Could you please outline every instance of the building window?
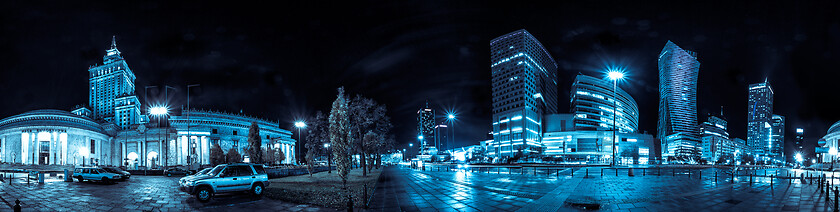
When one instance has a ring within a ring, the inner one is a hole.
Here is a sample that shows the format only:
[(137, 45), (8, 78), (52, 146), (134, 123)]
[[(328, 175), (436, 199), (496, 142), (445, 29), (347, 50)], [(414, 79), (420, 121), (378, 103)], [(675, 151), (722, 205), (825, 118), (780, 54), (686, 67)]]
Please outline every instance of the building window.
[(91, 146), (90, 151), (90, 153), (93, 154), (95, 154), (96, 145), (95, 140), (91, 139), (90, 148)]
[(212, 134), (218, 134), (218, 129), (212, 129)]
[(234, 130), (232, 134), (235, 135), (237, 135), (237, 131)]

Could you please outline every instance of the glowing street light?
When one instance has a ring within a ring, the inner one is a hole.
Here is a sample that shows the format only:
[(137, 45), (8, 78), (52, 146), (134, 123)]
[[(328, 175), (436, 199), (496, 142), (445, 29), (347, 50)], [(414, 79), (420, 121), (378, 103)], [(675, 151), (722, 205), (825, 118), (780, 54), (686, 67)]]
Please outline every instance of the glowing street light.
[[(301, 129), (306, 127), (306, 125), (304, 121), (296, 121), (295, 123), (294, 121), (294, 125), (298, 130), (298, 140), (300, 143), (301, 139)], [(293, 155), (293, 156), (297, 153), (297, 149)], [(298, 145), (296, 145), (296, 148), (299, 148)]]
[(624, 73), (614, 70), (610, 70), (607, 75), (613, 82), (613, 93), (612, 97), (613, 105), (613, 128), (612, 151), (612, 161), (611, 165), (614, 166), (616, 163), (616, 145), (615, 141), (617, 140), (617, 127), (616, 123), (617, 109), (617, 102), (616, 93), (617, 85), (617, 81), (624, 78)]
[[(331, 149), (328, 154), (328, 173), (331, 173), (331, 154), (332, 156)], [(330, 144), (331, 143), (324, 143), (323, 147), (329, 150)]]
[[(452, 135), (451, 139), (454, 143), (455, 139), (454, 122), (456, 119), (456, 117), (454, 113), (449, 113), (447, 116), (447, 118), (449, 122), (452, 129)], [(447, 148), (448, 146), (448, 141), (447, 143)]]
[[(409, 143), (409, 147), (413, 147), (413, 143)], [(422, 137), (422, 136), (421, 135), (421, 137)]]

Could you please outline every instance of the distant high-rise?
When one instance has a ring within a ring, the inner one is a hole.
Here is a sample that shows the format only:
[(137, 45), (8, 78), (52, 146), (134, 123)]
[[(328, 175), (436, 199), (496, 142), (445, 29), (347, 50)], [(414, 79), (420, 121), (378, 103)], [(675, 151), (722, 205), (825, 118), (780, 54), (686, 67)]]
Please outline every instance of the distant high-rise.
[(89, 67), (89, 105), (92, 109), (92, 119), (115, 123), (123, 129), (127, 129), (132, 124), (140, 123), (140, 104), (138, 99), (135, 94), (135, 86), (134, 82), (136, 78), (117, 48), (115, 40), (113, 37), (110, 49), (106, 50), (106, 54), (103, 58), (103, 65)]
[(762, 83), (757, 83), (749, 85), (748, 107), (747, 132), (747, 143), (755, 154), (760, 157), (765, 157), (769, 156), (770, 131), (773, 114), (773, 100), (774, 92), (769, 82), (766, 80)]
[[(571, 108), (574, 118), (575, 128), (585, 130), (613, 130), (613, 106), (617, 107), (617, 112), (615, 121), (618, 126), (619, 132), (628, 133), (633, 133), (637, 131), (639, 115), (638, 107), (634, 99), (627, 93), (620, 88), (616, 88), (616, 97), (613, 98), (613, 86), (612, 81), (584, 75), (578, 75), (575, 80), (572, 86), (571, 97)], [(613, 104), (617, 98), (617, 104)]]
[(735, 150), (734, 145), (730, 144), (729, 135), (727, 130), (728, 126), (727, 122), (722, 115), (720, 117), (710, 114), (706, 122), (701, 125), (701, 135), (702, 145), (701, 158), (714, 162), (724, 154), (731, 155)]
[(801, 128), (797, 128), (796, 130), (796, 134), (794, 140), (794, 142), (795, 152), (799, 152), (799, 153), (803, 154), (803, 157), (805, 156), (804, 153), (805, 154), (803, 146), (804, 140), (804, 130)]
[(696, 92), (700, 64), (695, 53), (681, 48), (672, 42), (668, 41), (659, 56), (658, 62), (659, 72), (659, 113), (657, 131), (657, 137), (662, 144), (662, 157), (696, 158), (700, 156), (698, 149), (700, 142), (699, 128), (697, 123)]
[[(420, 148), (426, 147), (430, 145), (435, 145), (434, 142), (436, 141), (435, 132), (435, 124), (434, 120), (435, 114), (434, 110), (429, 105), (427, 101), (425, 106), (417, 111), (418, 117), (418, 139), (421, 143)], [(432, 140), (432, 143), (427, 142)]]
[(771, 141), (768, 147), (768, 157), (771, 159), (777, 160), (777, 162), (785, 162), (784, 147), (784, 139), (785, 133), (784, 129), (785, 121), (785, 117), (783, 116), (773, 114), (772, 116), (770, 132), (771, 137)]
[(512, 32), (494, 39), (490, 42), (492, 89), (492, 113), (494, 145), (488, 152), (499, 153), (494, 156), (512, 156), (518, 152), (528, 153), (540, 151), (542, 139), (544, 114), (550, 114), (557, 113), (557, 64), (545, 48), (539, 43), (535, 37), (523, 29)]

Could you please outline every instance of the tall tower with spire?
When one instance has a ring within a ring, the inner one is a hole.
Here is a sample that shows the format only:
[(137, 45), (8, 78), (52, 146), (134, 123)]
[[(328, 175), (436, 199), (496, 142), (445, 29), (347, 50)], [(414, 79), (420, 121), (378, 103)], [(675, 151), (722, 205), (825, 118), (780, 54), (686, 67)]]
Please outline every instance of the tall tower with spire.
[(418, 110), (418, 139), (420, 142), (420, 148), (422, 148), (433, 145), (436, 146), (435, 141), (435, 129), (434, 131), (435, 124), (434, 117), (435, 119), (435, 114), (434, 110), (429, 105), (428, 101), (426, 101), (425, 105), (426, 106)]
[(89, 104), (92, 114), (92, 118), (97, 121), (114, 123), (124, 129), (133, 124), (139, 123), (140, 113), (140, 104), (138, 99), (135, 94), (135, 75), (128, 66), (117, 47), (114, 35), (109, 49), (106, 49), (106, 53), (103, 59), (103, 64), (89, 67)]

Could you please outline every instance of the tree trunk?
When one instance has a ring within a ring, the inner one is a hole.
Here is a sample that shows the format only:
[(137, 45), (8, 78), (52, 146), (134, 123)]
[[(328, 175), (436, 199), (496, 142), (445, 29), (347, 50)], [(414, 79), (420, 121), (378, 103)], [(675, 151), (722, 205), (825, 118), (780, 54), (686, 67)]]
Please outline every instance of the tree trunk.
[(367, 172), (366, 165), (367, 165), (366, 160), (367, 160), (366, 155), (364, 150), (363, 148), (361, 152), (360, 150), (360, 160), (361, 166), (363, 173), (363, 177), (365, 177), (367, 176)]

